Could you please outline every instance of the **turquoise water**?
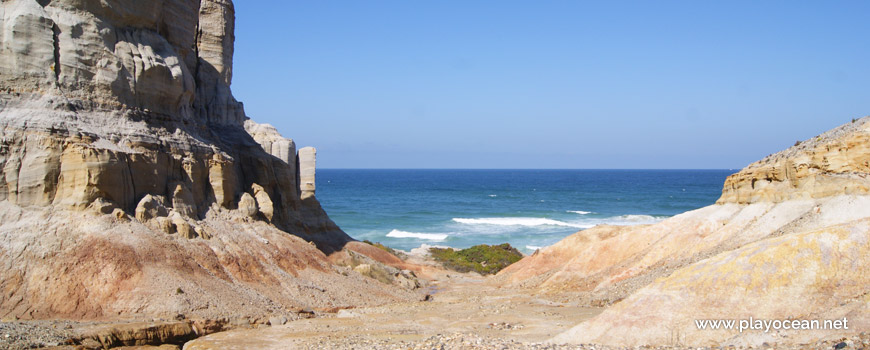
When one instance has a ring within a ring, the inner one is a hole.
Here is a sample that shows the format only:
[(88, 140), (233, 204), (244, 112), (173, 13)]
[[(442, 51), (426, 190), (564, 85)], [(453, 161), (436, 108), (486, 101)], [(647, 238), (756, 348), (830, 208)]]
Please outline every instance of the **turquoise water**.
[(318, 169), (317, 196), (331, 218), (345, 231), (356, 239), (380, 242), (390, 247), (407, 250), (426, 244), (463, 248), (478, 244), (498, 244), (506, 242), (527, 253), (552, 244), (577, 231), (599, 224), (633, 225), (658, 222), (670, 216), (712, 204), (719, 197), (724, 179), (735, 171), (727, 170), (394, 170)]

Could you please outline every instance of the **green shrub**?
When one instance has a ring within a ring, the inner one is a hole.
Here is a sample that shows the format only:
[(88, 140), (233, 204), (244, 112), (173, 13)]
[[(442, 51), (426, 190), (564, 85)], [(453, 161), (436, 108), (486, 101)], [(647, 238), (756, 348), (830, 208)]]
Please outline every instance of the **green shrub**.
[(494, 274), (511, 264), (520, 260), (523, 256), (519, 251), (508, 244), (505, 243), (500, 245), (479, 245), (464, 249), (458, 251), (452, 248), (430, 248), (430, 252), (432, 257), (446, 268), (461, 272), (468, 272), (473, 271), (483, 275)]

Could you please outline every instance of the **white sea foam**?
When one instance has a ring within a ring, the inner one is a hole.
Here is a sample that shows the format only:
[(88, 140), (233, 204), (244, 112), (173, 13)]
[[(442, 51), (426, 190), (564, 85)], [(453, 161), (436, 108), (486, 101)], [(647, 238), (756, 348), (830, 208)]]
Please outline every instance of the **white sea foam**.
[(543, 247), (530, 245), (526, 245), (525, 247), (530, 250), (535, 251), (542, 249), (543, 249)]
[(582, 215), (586, 215), (591, 214), (593, 213), (589, 211), (576, 211), (570, 210), (566, 212), (573, 213)]
[(659, 216), (643, 215), (631, 214), (633, 215), (625, 215), (610, 217), (607, 218), (590, 220), (593, 221), (597, 224), (618, 225), (629, 225), (654, 224), (663, 221), (668, 217)]
[(398, 238), (415, 238), (434, 241), (441, 241), (445, 240), (448, 236), (448, 234), (424, 233), (420, 233), (403, 231), (394, 229), (386, 235), (387, 237)]
[(624, 221), (628, 222), (645, 223), (652, 223), (659, 222), (665, 219), (661, 217), (657, 217), (649, 215), (623, 215), (615, 217), (615, 219)]
[(519, 217), (507, 217), (505, 218), (453, 218), (452, 220), (457, 223), (473, 225), (484, 225), (507, 226), (561, 226), (579, 228), (588, 228), (593, 226), (586, 224), (571, 223), (545, 218)]
[(494, 198), (498, 196), (495, 194), (489, 194), (491, 195), (487, 195), (492, 198)]

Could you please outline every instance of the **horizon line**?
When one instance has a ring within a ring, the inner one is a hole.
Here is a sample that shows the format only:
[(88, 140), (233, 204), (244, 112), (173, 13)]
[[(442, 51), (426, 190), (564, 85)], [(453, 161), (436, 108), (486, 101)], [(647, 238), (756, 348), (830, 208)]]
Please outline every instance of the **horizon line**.
[(665, 171), (672, 170), (691, 170), (730, 171), (739, 171), (739, 168), (403, 168), (399, 167), (393, 168), (364, 168), (342, 167), (329, 167), (325, 168), (317, 168), (317, 170), (648, 170), (661, 170)]

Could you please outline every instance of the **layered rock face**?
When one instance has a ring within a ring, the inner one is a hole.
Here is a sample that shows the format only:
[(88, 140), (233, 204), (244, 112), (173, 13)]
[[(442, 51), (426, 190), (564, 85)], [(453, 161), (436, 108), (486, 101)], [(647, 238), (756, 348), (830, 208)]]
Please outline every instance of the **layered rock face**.
[(821, 198), (839, 195), (866, 195), (870, 189), (870, 180), (866, 176), (870, 170), (870, 118), (861, 118), (818, 136), (799, 143), (785, 151), (774, 154), (750, 165), (726, 180), (721, 198), (717, 203), (732, 203), (781, 202), (791, 200)]
[(865, 273), (870, 265), (865, 250), (870, 239), (866, 221), (870, 216), (870, 196), (865, 195), (866, 163), (870, 156), (870, 118), (862, 118), (751, 165), (728, 179), (718, 204), (681, 214), (654, 225), (630, 227), (600, 226), (579, 232), (503, 270), (499, 275), (501, 282), (567, 298), (585, 300), (592, 305), (613, 305), (600, 315), (555, 338), (554, 342), (599, 343), (618, 345), (671, 344), (704, 345), (753, 344), (808, 341), (814, 338), (841, 336), (851, 331), (802, 331), (752, 332), (698, 330), (694, 319), (830, 319), (847, 317), (853, 326), (852, 333), (870, 329), (870, 320), (867, 316), (869, 286), (858, 275)]
[[(233, 5), (227, 1), (161, 1), (156, 3), (53, 1), (43, 3), (25, 0), (2, 2), (3, 34), (0, 79), (6, 89), (2, 96), (0, 179), (0, 198), (22, 206), (55, 205), (82, 209), (98, 199), (131, 213), (146, 195), (156, 196), (158, 202), (188, 218), (197, 219), (213, 208), (235, 209), (244, 192), (262, 201), (263, 215), (281, 229), (311, 234), (324, 230), (339, 235), (336, 227), (308, 227), (299, 215), (302, 189), (298, 187), (295, 144), (268, 125), (259, 125), (246, 118), (241, 104), (233, 98), (229, 87), (232, 79)], [(313, 167), (313, 160), (303, 164)]]
[[(0, 227), (0, 288), (0, 316), (33, 317), (102, 317), (141, 313), (154, 314), (198, 310), (204, 314), (218, 314), (230, 310), (278, 310), (285, 306), (366, 304), (409, 297), (401, 290), (380, 291), (363, 280), (347, 279), (347, 287), (323, 292), (322, 283), (339, 285), (336, 272), (323, 253), (340, 250), (351, 239), (329, 219), (314, 196), (314, 150), (303, 149), (299, 159), (294, 142), (279, 135), (275, 128), (250, 121), (231, 93), (234, 9), (230, 0), (172, 0), (150, 1), (116, 0), (12, 0), (0, 2), (0, 201), (3, 217)], [(161, 304), (169, 295), (180, 301)], [(176, 289), (198, 293), (173, 294)], [(356, 296), (361, 290), (372, 298)]]

